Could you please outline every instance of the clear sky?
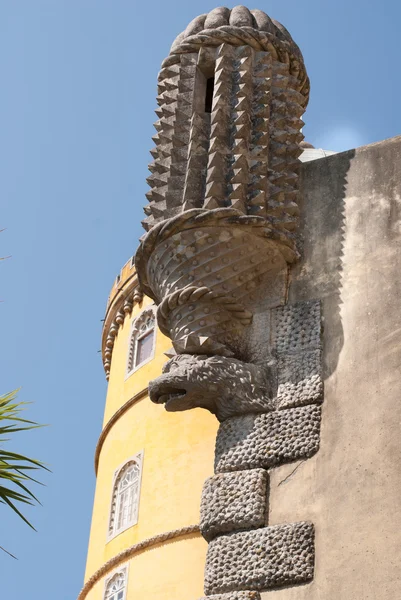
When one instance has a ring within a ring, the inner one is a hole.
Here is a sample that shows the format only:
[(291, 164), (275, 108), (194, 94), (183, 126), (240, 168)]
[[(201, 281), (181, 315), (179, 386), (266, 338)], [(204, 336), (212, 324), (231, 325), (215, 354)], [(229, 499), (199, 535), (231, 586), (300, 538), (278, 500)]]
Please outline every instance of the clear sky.
[[(74, 600), (82, 585), (95, 481), (93, 466), (94, 447), (101, 429), (106, 387), (100, 354), (101, 321), (110, 287), (119, 270), (136, 249), (145, 198), (147, 170), (152, 144), (157, 71), (175, 36), (197, 15), (206, 12), (219, 4), (208, 0), (0, 0), (0, 228), (7, 228), (0, 236), (0, 256), (13, 255), (0, 264), (1, 393), (21, 386), (20, 399), (33, 402), (28, 416), (50, 427), (14, 437), (12, 447), (48, 462), (54, 473), (45, 477), (46, 487), (37, 490), (44, 505), (28, 512), (39, 532), (35, 533), (0, 505), (1, 532), (0, 543), (18, 556), (17, 562), (0, 552), (1, 597), (16, 600)], [(316, 146), (339, 151), (401, 134), (401, 77), (399, 63), (401, 52), (401, 3), (389, 0), (305, 0), (270, 0), (255, 5), (286, 25), (303, 52), (312, 84), (311, 101), (305, 117), (305, 137)]]

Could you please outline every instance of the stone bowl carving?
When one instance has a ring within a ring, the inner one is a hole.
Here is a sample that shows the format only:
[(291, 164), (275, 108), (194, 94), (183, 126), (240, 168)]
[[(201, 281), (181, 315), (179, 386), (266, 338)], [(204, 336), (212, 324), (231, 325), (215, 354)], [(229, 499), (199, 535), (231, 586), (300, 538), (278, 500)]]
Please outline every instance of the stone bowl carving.
[(175, 350), (179, 353), (219, 354), (226, 356), (237, 355), (244, 343), (244, 328), (250, 324), (254, 310), (263, 306), (263, 299), (268, 288), (296, 257), (296, 252), (288, 234), (275, 230), (261, 217), (245, 216), (235, 209), (224, 208), (208, 211), (196, 208), (156, 225), (144, 238), (135, 259), (138, 275), (145, 292), (158, 303), (158, 323), (161, 330), (172, 339)]

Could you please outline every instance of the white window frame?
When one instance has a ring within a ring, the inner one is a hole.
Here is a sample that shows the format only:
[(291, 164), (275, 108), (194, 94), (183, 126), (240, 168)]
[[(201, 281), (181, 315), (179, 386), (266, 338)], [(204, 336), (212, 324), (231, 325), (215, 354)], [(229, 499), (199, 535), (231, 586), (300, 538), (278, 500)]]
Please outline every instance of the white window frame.
[(125, 581), (124, 589), (123, 590), (124, 594), (122, 600), (127, 600), (128, 575), (129, 567), (129, 563), (126, 564), (121, 566), (113, 570), (111, 574), (105, 579), (104, 583), (103, 600), (109, 600), (106, 598), (107, 588), (110, 582), (117, 574), (124, 573)]
[[(155, 353), (157, 329), (155, 305), (152, 305), (145, 308), (132, 322), (129, 340), (127, 363), (126, 372), (126, 378), (130, 377), (135, 372), (149, 362), (154, 359)], [(142, 323), (151, 313), (154, 320), (152, 349), (150, 354), (147, 359), (135, 366), (138, 345), (138, 341), (149, 333), (150, 331), (144, 332), (141, 336), (140, 327)]]
[[(116, 469), (113, 475), (111, 497), (109, 516), (107, 527), (107, 542), (109, 541), (124, 531), (134, 526), (138, 523), (141, 491), (144, 451), (142, 450), (135, 455), (129, 458)], [(127, 465), (132, 462), (137, 462), (139, 469), (137, 503), (131, 520), (127, 524), (120, 528), (117, 528), (117, 524), (119, 505), (119, 497), (118, 493), (119, 477)], [(112, 526), (110, 525), (113, 520)]]

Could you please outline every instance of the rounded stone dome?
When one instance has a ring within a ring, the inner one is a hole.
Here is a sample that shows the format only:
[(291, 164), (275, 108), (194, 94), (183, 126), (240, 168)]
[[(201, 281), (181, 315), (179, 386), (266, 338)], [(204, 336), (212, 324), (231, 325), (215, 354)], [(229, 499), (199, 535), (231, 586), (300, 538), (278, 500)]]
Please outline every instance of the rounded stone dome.
[(285, 27), (262, 11), (257, 9), (251, 10), (241, 4), (231, 9), (224, 7), (218, 7), (207, 13), (200, 15), (192, 20), (184, 31), (176, 37), (171, 47), (170, 56), (163, 64), (164, 67), (174, 61), (174, 55), (190, 52), (197, 52), (201, 46), (218, 46), (224, 42), (234, 46), (245, 45), (250, 45), (256, 50), (271, 51), (278, 61), (288, 63), (290, 67), (290, 74), (295, 76), (299, 82), (298, 90), (304, 95), (306, 105), (309, 94), (309, 81), (306, 71), (302, 54), (299, 48)]
[(258, 31), (269, 33), (282, 40), (290, 43), (298, 48), (287, 29), (279, 22), (271, 18), (264, 12), (258, 9), (250, 10), (241, 4), (231, 9), (224, 7), (218, 7), (207, 13), (198, 16), (192, 20), (184, 31), (178, 35), (172, 45), (172, 50), (190, 36), (208, 32), (208, 30), (215, 29), (222, 27), (232, 27), (251, 28)]

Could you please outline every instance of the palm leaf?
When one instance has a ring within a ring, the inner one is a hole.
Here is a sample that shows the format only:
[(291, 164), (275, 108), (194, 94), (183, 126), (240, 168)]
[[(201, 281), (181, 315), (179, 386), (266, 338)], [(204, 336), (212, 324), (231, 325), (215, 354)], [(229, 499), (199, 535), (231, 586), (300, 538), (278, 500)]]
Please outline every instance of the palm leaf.
[[(0, 504), (5, 504), (31, 528), (35, 529), (19, 508), (17, 504), (28, 505), (41, 504), (29, 487), (30, 482), (40, 484), (40, 482), (32, 477), (31, 472), (37, 470), (50, 470), (40, 461), (5, 449), (0, 446)], [(26, 409), (27, 403), (16, 401), (18, 389), (0, 397), (0, 442), (2, 446), (9, 439), (4, 436), (18, 432), (42, 427), (35, 422), (21, 417), (21, 412)], [(0, 548), (15, 558), (12, 554), (0, 546)]]

